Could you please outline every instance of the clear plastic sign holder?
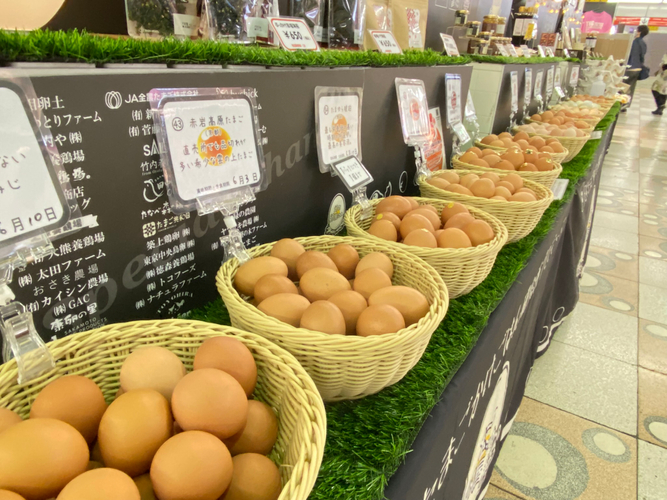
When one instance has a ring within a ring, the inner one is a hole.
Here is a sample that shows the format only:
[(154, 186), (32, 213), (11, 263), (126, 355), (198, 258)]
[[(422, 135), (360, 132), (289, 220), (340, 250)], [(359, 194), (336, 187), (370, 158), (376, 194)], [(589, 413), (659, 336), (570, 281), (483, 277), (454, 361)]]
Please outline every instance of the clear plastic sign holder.
[(524, 77), (524, 108), (522, 122), (525, 124), (530, 117), (530, 113), (529, 108), (532, 101), (532, 96), (533, 92), (532, 87), (532, 69), (527, 67), (526, 66)]
[(554, 80), (555, 66), (551, 66), (547, 71), (546, 76), (545, 94), (546, 94), (545, 100), (545, 104), (550, 104), (553, 93), (554, 87)]
[(241, 205), (254, 201), (256, 193), (266, 188), (267, 182), (257, 109), (253, 88), (204, 88), (152, 89), (149, 95), (167, 190), (171, 208), (174, 213), (182, 213), (196, 210), (200, 216), (221, 211), (228, 234), (220, 238), (225, 252), (225, 260), (235, 256), (242, 264), (250, 259), (234, 217)]
[(508, 130), (510, 133), (516, 125), (516, 117), (518, 113), (518, 72), (513, 70), (510, 74), (511, 105), (510, 116), (510, 124)]
[(59, 154), (49, 130), (42, 125), (44, 121), (40, 109), (31, 110), (28, 100), (37, 98), (29, 79), (0, 72), (0, 145), (0, 331), (3, 342), (3, 362), (16, 358), (19, 384), (23, 384), (55, 368), (55, 360), (36, 330), (31, 312), (15, 298), (10, 286), (14, 270), (53, 255), (55, 251), (52, 241), (86, 227), (97, 227), (96, 217), (91, 215), (82, 217), (75, 199), (68, 200), (64, 194), (71, 190), (66, 174), (59, 161)]
[(470, 135), (473, 142), (479, 137), (480, 133), (480, 127), (479, 122), (477, 118), (476, 111), (472, 97), (470, 91), (468, 91), (465, 108), (464, 115), (464, 124)]
[(461, 76), (458, 74), (449, 74), (445, 74), (446, 98), (446, 123), (447, 127), (453, 135), (452, 150), (454, 154), (461, 154), (461, 146), (471, 141), (471, 138), (462, 122), (461, 103), (462, 99), (461, 84)]
[(563, 90), (561, 82), (561, 77), (562, 77), (560, 68), (556, 68), (554, 79), (554, 89), (558, 97), (558, 103), (567, 96)]
[(423, 80), (396, 78), (395, 83), (401, 125), (404, 141), (407, 145), (415, 148), (416, 179), (429, 176), (430, 172), (427, 166), (424, 149), (430, 139), (429, 110)]
[(544, 111), (544, 101), (542, 95), (542, 88), (544, 73), (543, 69), (536, 72), (535, 78), (534, 91), (533, 95), (534, 99), (538, 101), (538, 112), (541, 113)]
[(352, 199), (353, 205), (358, 204), (361, 206), (361, 219), (364, 220), (372, 217), (372, 208), (367, 197), (366, 186), (372, 182), (373, 178), (371, 175), (356, 156), (352, 156), (334, 162), (331, 166), (333, 171), (341, 179), (348, 190), (352, 195)]
[(577, 91), (578, 84), (580, 72), (580, 66), (574, 64), (571, 68), (569, 78), (569, 86), (571, 90), (570, 93), (570, 97), (576, 95)]

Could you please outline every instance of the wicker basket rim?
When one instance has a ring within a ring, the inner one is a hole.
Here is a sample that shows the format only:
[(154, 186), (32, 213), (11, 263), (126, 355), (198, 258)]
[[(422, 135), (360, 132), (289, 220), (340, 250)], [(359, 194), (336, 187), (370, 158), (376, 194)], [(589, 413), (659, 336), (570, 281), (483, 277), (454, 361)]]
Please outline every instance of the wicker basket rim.
[[(560, 140), (575, 141), (580, 141), (585, 142), (589, 140), (592, 134), (587, 134), (582, 137), (569, 137), (549, 135), (547, 134), (527, 133), (531, 136), (538, 136), (544, 138), (555, 138)], [(512, 131), (520, 131), (516, 127)]]
[[(556, 171), (562, 172), (562, 164), (556, 161), (552, 161), (557, 167), (549, 171), (517, 171), (513, 172), (521, 175), (522, 174), (548, 174), (552, 173)], [(476, 168), (488, 170), (494, 173), (498, 171), (503, 171), (498, 169), (494, 169), (491, 167), (485, 167), (474, 165), (469, 164), (460, 160), (460, 155), (456, 155), (452, 157), (452, 160), (455, 160), (461, 164), (464, 165)], [(511, 170), (507, 172), (512, 173)]]
[[(474, 144), (478, 147), (485, 149), (491, 149), (497, 151), (505, 152), (509, 148), (503, 148), (496, 146), (492, 146), (481, 143), (482, 141), (476, 140)], [(569, 150), (563, 146), (564, 151), (559, 153), (553, 152), (555, 153), (547, 153), (553, 156), (560, 157), (565, 157), (569, 154)], [(458, 158), (461, 155), (457, 155)], [(554, 136), (553, 138), (558, 138)], [(480, 167), (483, 168), (485, 167)]]

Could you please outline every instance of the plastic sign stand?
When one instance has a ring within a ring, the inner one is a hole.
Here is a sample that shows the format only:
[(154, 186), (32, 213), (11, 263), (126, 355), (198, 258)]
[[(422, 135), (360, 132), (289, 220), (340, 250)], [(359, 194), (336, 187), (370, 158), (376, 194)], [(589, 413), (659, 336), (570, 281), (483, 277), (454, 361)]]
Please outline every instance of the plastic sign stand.
[(553, 92), (554, 86), (554, 80), (555, 66), (551, 66), (547, 71), (546, 78), (546, 83), (545, 92), (546, 96), (545, 103), (550, 103)]
[(497, 48), (500, 53), (501, 56), (508, 57), (510, 56), (510, 54), (507, 49), (505, 45), (497, 45)]
[(361, 219), (366, 219), (372, 216), (372, 210), (366, 192), (366, 186), (372, 182), (373, 178), (357, 157), (351, 155), (350, 157), (331, 163), (332, 171), (341, 179), (353, 198), (353, 204), (359, 204), (362, 209)]
[(402, 54), (402, 50), (395, 37), (391, 31), (381, 30), (368, 30), (368, 31), (377, 47), (379, 52), (389, 54)]
[(572, 65), (569, 77), (569, 86), (572, 90), (572, 95), (576, 94), (579, 78), (580, 70), (580, 66), (576, 65)]
[(510, 121), (510, 125), (508, 131), (512, 132), (512, 130), (516, 124), (516, 116), (518, 112), (518, 72), (513, 70), (510, 74), (511, 103)]
[(461, 76), (458, 74), (445, 74), (446, 96), (446, 120), (447, 128), (454, 134), (453, 147), (453, 151), (458, 154), (462, 145), (472, 140), (462, 122), (462, 107)]
[(471, 138), (473, 142), (479, 137), (480, 126), (477, 118), (476, 111), (472, 97), (469, 90), (468, 93), (465, 107), (464, 116), (464, 124), (466, 125), (466, 129), (470, 132)]
[(525, 75), (524, 82), (525, 80), (524, 89), (524, 103), (523, 122), (525, 123), (530, 116), (529, 111), (529, 107), (532, 101), (532, 95), (533, 91), (532, 86), (532, 69), (527, 67), (525, 69)]
[(431, 139), (431, 132), (428, 103), (423, 80), (396, 78), (395, 82), (401, 126), (404, 141), (407, 145), (415, 147), (416, 177), (428, 176), (429, 172), (424, 154), (424, 148)]
[(452, 57), (459, 56), (460, 54), (458, 47), (452, 35), (445, 34), (440, 32), (440, 36), (443, 42), (444, 51), (448, 56)]
[(540, 57), (546, 57), (546, 53), (545, 49), (542, 45), (538, 45), (538, 52)]
[(539, 113), (542, 113), (543, 111), (544, 102), (542, 96), (542, 88), (544, 73), (543, 69), (536, 72), (535, 78), (534, 91), (533, 95), (534, 99), (538, 100), (539, 104)]
[(519, 55), (515, 47), (510, 43), (506, 44), (505, 43), (505, 47), (510, 56), (514, 57), (518, 57)]
[(319, 46), (309, 27), (303, 19), (297, 18), (270, 17), (269, 20), (270, 31), (269, 36), (270, 43), (281, 47), (286, 50), (291, 51), (303, 50), (310, 51), (319, 51)]

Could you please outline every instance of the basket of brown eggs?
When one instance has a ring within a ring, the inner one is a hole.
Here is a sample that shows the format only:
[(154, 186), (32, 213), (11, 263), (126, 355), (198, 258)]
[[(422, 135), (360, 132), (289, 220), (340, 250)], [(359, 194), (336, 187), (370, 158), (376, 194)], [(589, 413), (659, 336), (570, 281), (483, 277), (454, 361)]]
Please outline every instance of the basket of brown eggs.
[[(491, 134), (476, 141), (474, 146), (482, 150), (489, 149), (494, 151), (499, 155), (505, 152), (509, 149), (518, 148), (524, 151), (530, 149), (535, 150), (539, 153), (548, 153), (554, 163), (561, 164), (568, 154), (568, 150), (564, 148), (557, 138), (549, 138), (545, 139), (536, 136), (530, 137), (526, 132), (518, 132), (515, 136), (508, 132), (504, 132), (498, 135)], [(500, 142), (504, 143), (501, 148)]]
[(481, 210), (450, 201), (413, 197), (392, 196), (379, 200), (370, 200), (374, 216), (363, 219), (361, 205), (352, 206), (345, 214), (346, 227), (349, 235), (383, 243), (410, 252), (428, 263), (440, 274), (448, 288), (450, 298), (455, 298), (469, 292), (485, 279), (491, 270), (497, 255), (507, 240), (507, 230), (497, 218)]
[(234, 326), (260, 334), (293, 354), (311, 376), (325, 401), (356, 399), (375, 393), (399, 381), (420, 359), (432, 335), (446, 314), (449, 298), (446, 285), (434, 269), (409, 251), (378, 241), (351, 237), (316, 236), (282, 240), (249, 249), (251, 260), (242, 264), (234, 257), (224, 263), (216, 277), (216, 284)]
[[(541, 113), (533, 114), (530, 118), (526, 119), (526, 123), (538, 123), (559, 126), (560, 128), (573, 127), (588, 133), (592, 132), (594, 127), (597, 123), (592, 124), (587, 120), (581, 119), (573, 116), (569, 116), (565, 110), (559, 109), (561, 110), (547, 110)], [(570, 111), (569, 115), (573, 115)]]
[(0, 498), (15, 500), (62, 500), (219, 499), (306, 500), (317, 478), (326, 439), (326, 416), (322, 399), (309, 375), (291, 354), (261, 336), (232, 328), (198, 321), (162, 320), (115, 324), (69, 336), (46, 344), (55, 361), (55, 368), (25, 384), (18, 385), (16, 359), (0, 366)]
[(537, 152), (537, 146), (546, 141), (539, 137), (534, 137), (534, 149), (527, 147), (524, 151), (519, 148), (528, 141), (519, 138), (518, 145), (502, 152), (474, 147), (469, 148), (463, 154), (452, 157), (452, 165), (455, 170), (468, 170), (482, 173), (504, 171), (515, 172), (523, 178), (541, 184), (549, 189), (562, 172), (562, 166), (554, 161), (548, 152)]
[(553, 193), (543, 185), (523, 178), (516, 172), (507, 173), (500, 170), (484, 173), (467, 170), (444, 170), (433, 173), (429, 178), (420, 180), (419, 185), (423, 197), (454, 201), (483, 210), (499, 219), (508, 230), (508, 242), (514, 242), (528, 235), (536, 226), (544, 212), (553, 200)]
[[(518, 126), (513, 129), (514, 133), (524, 132), (531, 137), (537, 136), (545, 140), (555, 138), (560, 142), (562, 146), (568, 150), (568, 155), (562, 160), (565, 162), (572, 160), (581, 150), (585, 144), (591, 137), (592, 128), (588, 124), (581, 122), (578, 128), (576, 122), (570, 121), (559, 124), (553, 124), (553, 119), (548, 121), (533, 120), (532, 122)], [(533, 119), (539, 115), (533, 115)], [(560, 117), (556, 121), (561, 122)], [(544, 113), (552, 113), (548, 111)]]

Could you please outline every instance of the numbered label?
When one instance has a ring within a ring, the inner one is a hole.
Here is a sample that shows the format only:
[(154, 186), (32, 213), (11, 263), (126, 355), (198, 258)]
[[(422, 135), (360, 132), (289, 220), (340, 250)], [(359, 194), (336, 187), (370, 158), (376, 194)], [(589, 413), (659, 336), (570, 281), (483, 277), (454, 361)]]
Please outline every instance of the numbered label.
[(402, 54), (402, 50), (397, 42), (395, 37), (391, 31), (377, 30), (368, 30), (378, 49), (382, 53), (398, 54)]
[(459, 56), (460, 54), (459, 50), (454, 39), (451, 35), (441, 33), (440, 35), (443, 42), (444, 48), (444, 52), (449, 56)]
[(319, 47), (310, 29), (304, 20), (295, 18), (269, 18), (270, 28), (275, 35), (274, 44), (279, 45), (289, 51), (303, 50), (312, 51), (318, 51)]
[(446, 86), (446, 121), (450, 128), (454, 128), (455, 125), (462, 122), (461, 107), (462, 107), (461, 102), (462, 98), (461, 91), (461, 82), (460, 75), (454, 75), (446, 74), (445, 78)]

